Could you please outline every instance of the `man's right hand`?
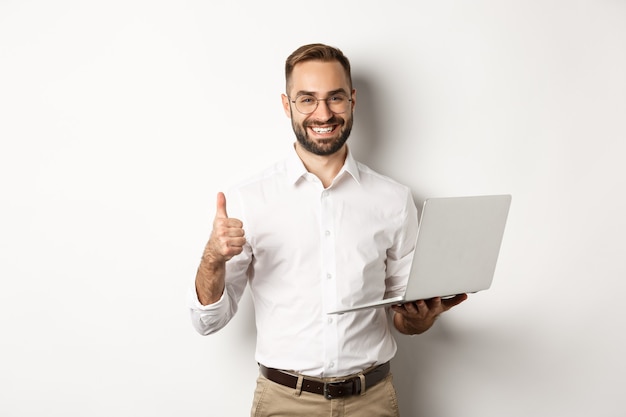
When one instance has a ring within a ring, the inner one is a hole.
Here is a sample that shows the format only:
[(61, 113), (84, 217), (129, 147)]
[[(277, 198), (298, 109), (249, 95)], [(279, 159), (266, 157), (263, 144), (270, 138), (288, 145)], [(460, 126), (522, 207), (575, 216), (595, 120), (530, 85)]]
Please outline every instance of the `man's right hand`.
[(225, 286), (225, 263), (233, 257), (241, 253), (246, 240), (244, 235), (243, 224), (240, 220), (228, 217), (226, 209), (226, 200), (224, 194), (220, 192), (217, 196), (217, 209), (213, 224), (213, 230), (204, 251), (197, 273), (195, 282), (198, 299), (202, 305), (209, 305), (219, 300), (223, 293)]
[(241, 253), (246, 242), (242, 221), (235, 218), (229, 218), (226, 209), (226, 199), (223, 193), (219, 192), (217, 196), (217, 208), (215, 217), (213, 223), (213, 229), (209, 240), (205, 248), (203, 255), (203, 262), (207, 262), (211, 264), (222, 264)]

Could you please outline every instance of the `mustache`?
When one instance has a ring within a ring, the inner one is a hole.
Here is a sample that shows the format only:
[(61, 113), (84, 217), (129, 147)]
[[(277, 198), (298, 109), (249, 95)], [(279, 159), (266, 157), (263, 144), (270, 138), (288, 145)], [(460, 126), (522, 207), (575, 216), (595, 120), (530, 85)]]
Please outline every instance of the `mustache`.
[(304, 122), (304, 127), (321, 126), (327, 125), (330, 124), (337, 124), (342, 125), (345, 123), (344, 119), (340, 118), (335, 115), (334, 114), (331, 118), (325, 121), (309, 121), (305, 123)]

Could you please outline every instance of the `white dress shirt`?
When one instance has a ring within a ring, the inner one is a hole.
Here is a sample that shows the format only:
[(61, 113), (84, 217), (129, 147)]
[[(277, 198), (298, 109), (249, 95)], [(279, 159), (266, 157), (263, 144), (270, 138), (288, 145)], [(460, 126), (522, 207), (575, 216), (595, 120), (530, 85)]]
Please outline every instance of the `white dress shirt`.
[(245, 287), (249, 284), (254, 304), (257, 330), (256, 361), (268, 367), (290, 370), (312, 376), (344, 376), (390, 360), (396, 354), (396, 344), (391, 333), (390, 309), (380, 308), (329, 316), (326, 312), (339, 307), (401, 294), (407, 280), (415, 244), (417, 229), (417, 211), (409, 188), (373, 171), (355, 160), (349, 150), (344, 166), (326, 190), (318, 178), (307, 171), (294, 150), (288, 157), (257, 176), (235, 187), (227, 193), (228, 215), (239, 219), (243, 222), (247, 240), (243, 252), (226, 263), (226, 289), (220, 300), (208, 306), (199, 304), (194, 285), (190, 289), (190, 303), (192, 322), (198, 332), (206, 336), (223, 328), (235, 314)]

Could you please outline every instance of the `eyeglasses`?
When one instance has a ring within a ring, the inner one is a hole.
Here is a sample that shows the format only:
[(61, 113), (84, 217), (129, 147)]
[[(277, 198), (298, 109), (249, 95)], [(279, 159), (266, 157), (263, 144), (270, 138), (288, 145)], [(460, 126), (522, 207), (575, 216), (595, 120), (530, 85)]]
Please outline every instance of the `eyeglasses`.
[(291, 101), (299, 112), (305, 115), (313, 113), (317, 108), (320, 101), (325, 101), (329, 109), (332, 113), (339, 114), (345, 113), (349, 110), (352, 99), (343, 93), (336, 93), (325, 99), (319, 99), (311, 95), (303, 95), (296, 97), (296, 99)]

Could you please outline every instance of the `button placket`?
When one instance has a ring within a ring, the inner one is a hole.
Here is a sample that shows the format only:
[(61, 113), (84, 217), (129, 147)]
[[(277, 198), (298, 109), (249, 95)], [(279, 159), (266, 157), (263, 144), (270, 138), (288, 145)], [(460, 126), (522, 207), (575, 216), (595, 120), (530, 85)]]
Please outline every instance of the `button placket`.
[[(323, 289), (324, 305), (324, 312), (335, 306), (337, 297), (335, 281), (336, 268), (335, 249), (336, 243), (334, 233), (334, 217), (332, 193), (330, 190), (323, 190), (320, 195), (320, 220), (322, 263), (322, 271), (321, 284)], [(324, 351), (326, 367), (329, 371), (334, 371), (339, 354), (338, 349), (338, 338), (337, 321), (332, 317), (327, 316), (326, 318)]]

